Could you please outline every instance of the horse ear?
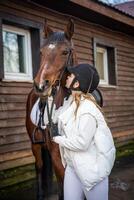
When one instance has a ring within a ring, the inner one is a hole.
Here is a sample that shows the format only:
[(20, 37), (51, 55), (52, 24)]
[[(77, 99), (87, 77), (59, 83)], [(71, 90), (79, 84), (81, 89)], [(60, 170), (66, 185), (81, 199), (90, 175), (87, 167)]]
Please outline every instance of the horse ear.
[(43, 33), (44, 31), (44, 37), (47, 38), (53, 33), (53, 31), (47, 24), (47, 20), (45, 18), (45, 23)]
[(68, 40), (71, 40), (72, 37), (74, 32), (74, 23), (72, 19), (70, 19), (66, 27), (64, 33), (65, 31), (65, 35)]

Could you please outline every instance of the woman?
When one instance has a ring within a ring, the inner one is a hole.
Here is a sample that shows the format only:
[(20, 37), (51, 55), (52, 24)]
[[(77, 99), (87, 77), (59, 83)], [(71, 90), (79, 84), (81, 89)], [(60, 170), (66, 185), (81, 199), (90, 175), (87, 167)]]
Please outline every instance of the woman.
[(53, 137), (54, 142), (58, 143), (60, 148), (61, 156), (64, 167), (65, 165), (64, 190), (64, 200), (83, 200), (85, 195), (87, 200), (108, 200), (108, 177), (110, 173), (114, 163), (115, 157), (115, 148), (113, 140), (111, 133), (99, 108), (95, 102), (91, 94), (97, 87), (99, 82), (99, 77), (96, 69), (92, 66), (88, 64), (80, 64), (74, 67), (69, 67), (68, 70), (70, 74), (67, 79), (66, 83), (66, 87), (70, 89), (72, 94), (61, 110), (60, 114), (58, 118), (58, 127), (60, 136)]

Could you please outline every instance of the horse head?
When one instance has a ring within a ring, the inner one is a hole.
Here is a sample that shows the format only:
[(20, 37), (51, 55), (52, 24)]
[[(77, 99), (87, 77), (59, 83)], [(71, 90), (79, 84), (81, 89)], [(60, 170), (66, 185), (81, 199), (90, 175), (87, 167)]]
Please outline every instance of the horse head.
[(38, 72), (34, 80), (34, 88), (36, 92), (40, 97), (43, 96), (43, 97), (51, 95), (52, 87), (57, 83), (55, 82), (60, 82), (65, 78), (63, 78), (65, 74), (66, 68), (69, 65), (73, 65), (75, 62), (75, 56), (73, 44), (71, 40), (74, 32), (74, 24), (72, 20), (69, 20), (69, 21), (64, 31), (59, 31), (55, 32), (45, 23), (44, 29), (44, 33), (45, 41), (43, 46), (40, 51), (41, 56), (40, 63), (40, 67)]

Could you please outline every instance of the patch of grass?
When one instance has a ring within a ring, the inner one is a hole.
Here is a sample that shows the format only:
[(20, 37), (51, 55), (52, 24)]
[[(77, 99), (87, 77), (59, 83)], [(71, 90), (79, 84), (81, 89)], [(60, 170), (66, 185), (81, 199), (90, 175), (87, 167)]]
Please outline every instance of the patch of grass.
[[(28, 190), (30, 191), (34, 188), (35, 191), (34, 192), (35, 194), (36, 182), (36, 176), (35, 165), (33, 164), (29, 164), (31, 165), (27, 165), (19, 167), (6, 170), (0, 171), (0, 197), (2, 197), (2, 200), (10, 199), (10, 195), (12, 198), (16, 193), (17, 191), (17, 194), (22, 193), (23, 190), (24, 192)], [(56, 178), (54, 174), (53, 177), (53, 181), (56, 182)]]
[(27, 182), (29, 184), (31, 180), (35, 179), (35, 169), (34, 164), (30, 165), (27, 165), (16, 168), (14, 168), (6, 170), (0, 171), (0, 196), (2, 191), (3, 192), (6, 191), (6, 187), (9, 191), (10, 188), (14, 190), (19, 189), (17, 188), (21, 187), (21, 183), (22, 184), (22, 188), (26, 183)]
[(32, 188), (35, 188), (35, 179), (33, 179), (28, 181), (22, 182), (21, 183), (6, 187), (2, 189), (0, 189), (0, 197), (1, 195), (2, 199), (7, 199), (5, 198), (9, 199), (13, 199), (10, 197), (14, 197), (12, 196), (16, 195), (16, 191), (17, 193), (21, 193), (23, 191), (28, 190)]
[(134, 156), (134, 141), (132, 141), (127, 144), (116, 148), (116, 159), (121, 159), (119, 158), (130, 156)]
[(31, 165), (27, 165), (19, 167), (14, 168), (1, 171), (0, 172), (0, 180), (7, 178), (10, 178), (14, 176), (19, 176), (17, 175), (23, 174), (30, 171), (35, 171), (35, 165), (33, 164), (29, 164)]

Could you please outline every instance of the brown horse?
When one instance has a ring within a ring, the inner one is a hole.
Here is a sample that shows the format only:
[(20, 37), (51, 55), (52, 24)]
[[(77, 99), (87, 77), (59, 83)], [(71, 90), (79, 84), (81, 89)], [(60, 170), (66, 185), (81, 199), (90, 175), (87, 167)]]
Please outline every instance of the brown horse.
[[(57, 180), (59, 184), (59, 199), (63, 199), (62, 192), (62, 186), (64, 174), (64, 168), (62, 164), (58, 145), (52, 141), (50, 134), (50, 127), (44, 130), (39, 126), (42, 124), (38, 124), (38, 127), (33, 124), (30, 118), (30, 114), (34, 104), (39, 97), (40, 99), (40, 105), (46, 105), (47, 100), (48, 96), (52, 95), (54, 100), (53, 103), (55, 103), (58, 109), (63, 103), (64, 97), (68, 95), (68, 93), (64, 87), (67, 74), (66, 71), (66, 67), (69, 65), (73, 65), (77, 63), (72, 41), (71, 39), (73, 35), (74, 31), (74, 25), (72, 20), (70, 20), (65, 28), (64, 32), (59, 31), (55, 33), (45, 22), (44, 33), (45, 41), (43, 46), (40, 51), (41, 55), (40, 67), (38, 72), (34, 80), (34, 88), (28, 96), (27, 104), (26, 127), (32, 143), (32, 151), (35, 157), (35, 163), (37, 178), (37, 200), (44, 200), (44, 192), (50, 189), (51, 187), (53, 176), (53, 169), (54, 169)], [(43, 188), (45, 185), (45, 190)]]

